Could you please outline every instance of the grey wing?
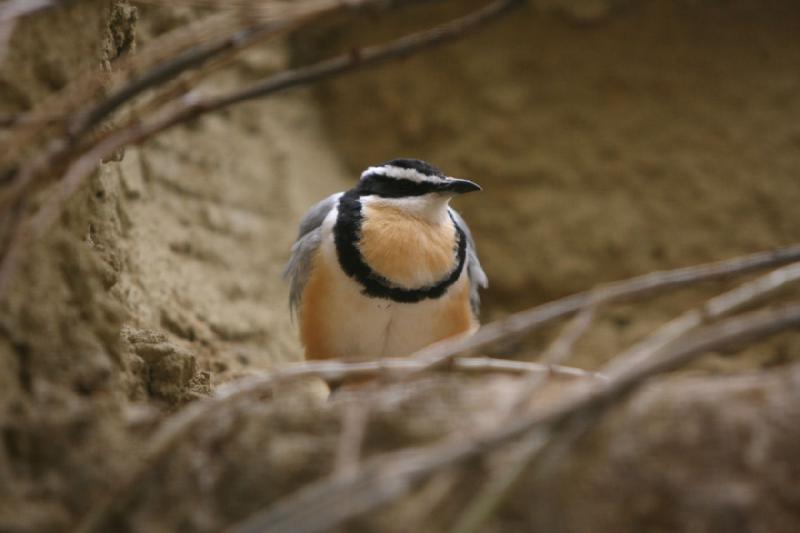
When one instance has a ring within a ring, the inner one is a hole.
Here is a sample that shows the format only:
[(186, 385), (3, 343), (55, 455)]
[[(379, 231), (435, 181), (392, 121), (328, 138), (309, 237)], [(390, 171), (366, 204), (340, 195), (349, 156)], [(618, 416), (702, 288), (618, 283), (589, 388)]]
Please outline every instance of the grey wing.
[(467, 238), (467, 249), (466, 264), (467, 272), (470, 283), (470, 300), (473, 312), (478, 316), (480, 307), (480, 301), (479, 288), (488, 288), (488, 278), (483, 270), (478, 257), (475, 243), (470, 230), (463, 218), (455, 211), (455, 210), (449, 209), (456, 223), (462, 230), (465, 234)]
[(313, 256), (319, 246), (322, 239), (321, 224), (336, 204), (342, 193), (336, 193), (314, 205), (302, 218), (297, 239), (291, 248), (291, 255), (283, 273), (284, 279), (288, 279), (290, 283), (289, 305), (294, 314), (299, 304), (305, 284), (310, 276)]

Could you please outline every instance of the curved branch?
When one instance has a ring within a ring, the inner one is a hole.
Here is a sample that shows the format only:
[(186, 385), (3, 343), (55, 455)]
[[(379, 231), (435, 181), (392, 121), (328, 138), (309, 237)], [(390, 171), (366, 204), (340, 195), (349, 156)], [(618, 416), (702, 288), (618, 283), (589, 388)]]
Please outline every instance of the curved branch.
[[(134, 122), (105, 137), (89, 148), (68, 167), (63, 181), (70, 182), (60, 188), (60, 193), (42, 209), (47, 209), (46, 215), (38, 217), (37, 228), (28, 228), (23, 223), (12, 237), (0, 264), (0, 300), (2, 300), (18, 265), (28, 239), (39, 237), (59, 215), (67, 199), (99, 162), (126, 146), (139, 144), (172, 127), (192, 120), (202, 115), (241, 102), (270, 95), (283, 90), (407, 56), (433, 46), (455, 39), (503, 14), (512, 8), (522, 4), (525, 0), (497, 0), (471, 13), (425, 31), (414, 33), (382, 45), (372, 46), (310, 65), (280, 73), (227, 95), (203, 98), (186, 95), (173, 106), (148, 123)], [(75, 138), (69, 137), (54, 140), (44, 154), (19, 171), (13, 185), (2, 201), (9, 206), (37, 175), (67, 154)], [(122, 96), (129, 98), (141, 92), (144, 88), (134, 82), (129, 88), (112, 97), (107, 104), (100, 104), (87, 118), (77, 119), (73, 126), (76, 132), (85, 132), (88, 125), (102, 118), (122, 104)], [(338, 6), (347, 8), (368, 6), (381, 0), (354, 0), (350, 2), (334, 2)], [(175, 72), (168, 70), (162, 73), (153, 74), (151, 80), (159, 80), (165, 75), (172, 76)], [(179, 62), (181, 68), (193, 65), (193, 60)]]
[(586, 307), (596, 306), (640, 297), (654, 293), (683, 287), (702, 282), (722, 279), (732, 276), (750, 273), (795, 262), (800, 260), (800, 244), (717, 262), (666, 271), (654, 272), (622, 281), (614, 282), (511, 315), (501, 320), (482, 327), (474, 336), (437, 344), (419, 351), (415, 356), (427, 360), (429, 366), (420, 371), (447, 363), (454, 357), (482, 348), (504, 338), (529, 332), (575, 313)]
[(642, 384), (648, 378), (686, 364), (696, 357), (710, 350), (736, 346), (768, 336), (786, 329), (800, 326), (800, 304), (796, 303), (777, 310), (752, 312), (706, 328), (660, 352), (656, 358), (652, 358), (618, 375), (614, 380), (588, 388), (578, 389), (547, 409), (527, 415), (476, 440), (438, 443), (430, 446), (386, 454), (365, 463), (362, 469), (348, 478), (330, 477), (314, 483), (260, 511), (231, 528), (230, 533), (316, 533), (333, 529), (351, 519), (396, 499), (409, 492), (413, 486), (445, 468), (496, 449), (536, 430), (543, 431), (606, 406)]

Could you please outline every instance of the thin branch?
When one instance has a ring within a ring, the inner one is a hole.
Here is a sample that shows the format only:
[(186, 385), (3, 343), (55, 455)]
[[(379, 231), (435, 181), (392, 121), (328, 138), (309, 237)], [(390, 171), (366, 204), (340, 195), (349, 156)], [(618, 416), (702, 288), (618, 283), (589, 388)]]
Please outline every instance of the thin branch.
[[(513, 8), (522, 4), (525, 0), (497, 0), (473, 12), (430, 29), (408, 35), (384, 44), (366, 47), (306, 66), (285, 71), (254, 83), (240, 90), (225, 95), (190, 99), (165, 118), (143, 131), (136, 142), (142, 142), (148, 138), (169, 128), (192, 120), (204, 114), (246, 101), (267, 96), (284, 90), (330, 78), (356, 70), (374, 66), (390, 61), (404, 58), (423, 50), (458, 38), (498, 17)], [(367, 5), (366, 0), (361, 0), (361, 4)]]
[[(403, 358), (360, 363), (318, 362), (284, 368), (280, 372), (263, 377), (244, 380), (219, 387), (215, 398), (193, 404), (166, 421), (148, 444), (144, 462), (137, 466), (120, 484), (117, 490), (87, 514), (77, 531), (98, 531), (109, 518), (126, 504), (136, 486), (156, 461), (168, 452), (198, 420), (214, 416), (218, 410), (243, 398), (255, 397), (269, 390), (278, 383), (301, 378), (318, 377), (332, 384), (369, 377), (389, 379), (439, 367), (426, 358)], [(614, 300), (609, 294), (619, 299), (646, 295), (658, 290), (683, 287), (696, 283), (753, 272), (766, 268), (800, 260), (800, 246), (795, 245), (767, 252), (762, 252), (724, 261), (646, 275), (614, 283), (601, 290), (581, 293), (528, 310), (503, 320), (489, 324), (479, 331), (508, 331), (514, 333), (551, 321), (579, 310), (590, 302), (594, 304), (607, 303)], [(482, 365), (486, 368), (514, 370), (524, 367), (534, 372), (537, 364), (479, 358), (457, 358), (451, 366), (468, 370)], [(563, 368), (538, 365), (538, 372), (558, 370), (561, 374), (584, 374), (585, 371), (567, 371)]]
[[(0, 126), (14, 125), (14, 139), (7, 148), (6, 153), (0, 153), (0, 163), (9, 164), (3, 157), (19, 154), (42, 126), (74, 121), (86, 116), (87, 111), (79, 109), (93, 101), (96, 93), (111, 85), (122, 86), (121, 91), (127, 91), (125, 84), (134, 85), (142, 82), (137, 74), (144, 72), (140, 77), (147, 78), (153, 71), (175, 69), (174, 60), (182, 61), (183, 54), (201, 54), (217, 43), (223, 43), (243, 31), (265, 29), (271, 25), (306, 23), (335, 11), (363, 8), (362, 4), (376, 3), (380, 0), (300, 0), (285, 2), (251, 0), (246, 2), (239, 2), (235, 9), (228, 8), (186, 25), (179, 26), (149, 42), (134, 54), (127, 54), (114, 60), (112, 71), (103, 76), (94, 71), (87, 72), (71, 81), (64, 89), (47, 97), (31, 111), (23, 114), (0, 117)], [(153, 3), (169, 5), (175, 3), (165, 0), (157, 0)], [(18, 0), (18, 3), (33, 3), (28, 0)], [(240, 41), (234, 47), (245, 48)], [(113, 94), (107, 98), (115, 98)], [(100, 106), (106, 105), (101, 101)]]
[[(9, 212), (16, 211), (16, 217), (8, 221), (11, 233), (0, 265), (0, 302), (4, 298), (18, 269), (25, 251), (49, 229), (61, 213), (68, 200), (80, 186), (85, 178), (96, 168), (98, 161), (112, 154), (125, 137), (115, 136), (98, 145), (72, 164), (56, 187), (56, 190), (47, 197), (45, 202), (31, 219), (21, 222), (24, 211), (24, 197), (10, 207)], [(135, 136), (136, 131), (126, 131), (126, 136), (131, 137)]]
[(212, 58), (232, 49), (239, 50), (265, 33), (281, 27), (266, 26), (243, 29), (220, 41), (212, 44), (199, 46), (188, 50), (178, 55), (168, 62), (158, 65), (143, 75), (113, 93), (93, 107), (86, 111), (75, 116), (68, 127), (67, 132), (70, 138), (76, 139), (81, 137), (120, 107), (145, 91), (170, 81), (186, 70), (201, 66)]
[[(338, 385), (349, 382), (359, 382), (369, 379), (379, 379), (389, 380), (396, 376), (422, 367), (425, 362), (413, 359), (400, 357), (389, 357), (377, 360), (361, 362), (343, 362), (334, 360), (305, 362), (284, 367), (272, 373), (255, 378), (249, 378), (222, 385), (217, 391), (216, 396), (222, 399), (237, 396), (242, 392), (247, 395), (252, 387), (259, 389), (263, 386), (270, 388), (276, 383), (284, 383), (300, 379), (315, 378), (321, 379), (331, 385)], [(574, 367), (482, 357), (466, 357), (459, 359), (446, 369), (460, 372), (484, 374), (489, 373), (506, 373), (514, 375), (543, 374), (550, 374), (565, 378), (598, 380), (603, 381), (607, 378), (601, 373), (593, 372)]]
[[(278, 385), (309, 378), (320, 378), (331, 385), (377, 377), (390, 378), (398, 372), (405, 374), (410, 370), (421, 366), (423, 362), (406, 358), (386, 358), (375, 361), (348, 363), (333, 361), (309, 362), (285, 367), (273, 373), (255, 377), (250, 377), (222, 385), (218, 388), (214, 397), (191, 404), (183, 410), (166, 420), (149, 441), (144, 454), (144, 460), (134, 468), (118, 485), (116, 489), (85, 515), (77, 527), (76, 532), (102, 531), (111, 517), (125, 507), (136, 487), (161, 457), (168, 453), (198, 421), (216, 416), (218, 412), (245, 399), (258, 397), (271, 390)], [(603, 375), (575, 368), (487, 358), (463, 358), (458, 360), (452, 369), (471, 373), (504, 372), (515, 374), (526, 374), (531, 372), (550, 373), (569, 378), (605, 380)]]
[[(346, 479), (329, 477), (314, 483), (258, 512), (230, 529), (232, 533), (314, 533), (333, 529), (358, 516), (405, 495), (415, 486), (437, 472), (507, 444), (529, 433), (535, 428), (545, 430), (607, 406), (633, 390), (649, 378), (686, 364), (698, 356), (711, 350), (742, 345), (800, 325), (800, 304), (795, 303), (776, 310), (752, 312), (705, 328), (659, 352), (658, 357), (651, 358), (619, 374), (614, 380), (591, 387), (577, 388), (550, 407), (527, 415), (479, 438), (466, 441), (462, 439), (382, 455), (367, 462), (357, 474)], [(351, 502), (346, 507), (342, 502)]]
[(340, 0), (307, 0), (303, 2), (251, 2), (243, 3), (237, 8), (250, 14), (254, 11), (264, 12), (269, 10), (271, 15), (265, 18), (270, 22), (255, 24), (237, 31), (217, 42), (192, 48), (153, 68), (106, 98), (87, 112), (77, 115), (72, 121), (68, 129), (68, 134), (73, 137), (79, 137), (124, 104), (148, 89), (159, 86), (189, 69), (203, 65), (212, 58), (231, 51), (240, 52), (248, 48), (265, 36), (297, 29), (323, 17), (344, 10), (357, 10), (378, 3), (378, 0), (351, 0), (344, 2)]
[[(135, 78), (100, 101), (84, 110), (79, 110), (66, 119), (66, 134), (50, 141), (37, 156), (24, 163), (16, 173), (11, 183), (0, 197), (0, 209), (15, 201), (30, 188), (35, 181), (61, 162), (68, 160), (72, 152), (79, 148), (79, 142), (98, 125), (118, 109), (144, 92), (164, 84), (188, 70), (201, 67), (214, 58), (229, 52), (239, 52), (258, 42), (266, 36), (283, 31), (290, 26), (284, 22), (271, 25), (260, 25), (241, 29), (213, 43), (199, 45), (180, 52), (168, 60), (155, 66), (140, 76)], [(225, 17), (217, 17), (201, 23), (212, 25), (226, 23)], [(27, 123), (36, 118), (32, 117)]]
[[(96, 125), (113, 112), (146, 90), (160, 85), (189, 69), (202, 65), (210, 59), (230, 50), (241, 51), (256, 43), (265, 35), (297, 29), (323, 17), (344, 11), (358, 11), (377, 6), (385, 10), (424, 0), (313, 0), (302, 2), (285, 3), (281, 2), (253, 3), (247, 11), (249, 25), (211, 44), (203, 44), (184, 51), (174, 45), (187, 46), (186, 35), (192, 36), (191, 32), (177, 32), (182, 39), (171, 39), (173, 54), (168, 60), (153, 67), (89, 109), (78, 112), (68, 119), (66, 136), (51, 141), (39, 155), (20, 167), (15, 176), (13, 185), (0, 196), (0, 208), (8, 205), (23, 193), (37, 177), (65, 160), (81, 138)], [(408, 55), (425, 46), (431, 46), (450, 39), (470, 28), (464, 27), (450, 34), (446, 24), (441, 26), (442, 35), (421, 47), (409, 42), (407, 51), (397, 49), (391, 57), (384, 58), (379, 46), (363, 50), (368, 57), (356, 61), (357, 65), (331, 65), (324, 61), (318, 64), (332, 71), (318, 73), (305, 79), (301, 76), (294, 81), (275, 76), (265, 80), (263, 88), (257, 83), (250, 87), (252, 94), (241, 91), (199, 103), (196, 113), (188, 115), (177, 113), (183, 119), (154, 129), (152, 135), (176, 124), (190, 120), (200, 114), (223, 108), (238, 102), (255, 98), (363, 66)], [(52, 116), (6, 117), (20, 124), (34, 125), (53, 120)], [(71, 84), (69, 88), (77, 87), (79, 93), (97, 85), (97, 75), (82, 83)], [(218, 14), (207, 21), (223, 27), (235, 18)], [(141, 62), (141, 53), (132, 60), (123, 63), (122, 73), (130, 73), (135, 65)], [(253, 9), (259, 12), (270, 12), (269, 16), (252, 17)], [(496, 3), (517, 4), (524, 0), (504, 0)], [(490, 20), (494, 13), (488, 13), (476, 23)], [(160, 40), (147, 48), (158, 50), (161, 45)], [(15, 154), (21, 150), (18, 144), (8, 151)], [(376, 57), (369, 57), (374, 50)], [(469, 15), (458, 20), (469, 19)]]
[[(92, 172), (96, 164), (126, 146), (139, 144), (171, 127), (190, 121), (206, 113), (248, 100), (266, 96), (283, 90), (407, 56), (422, 50), (457, 38), (499, 16), (514, 7), (522, 4), (524, 0), (497, 0), (469, 14), (428, 30), (412, 34), (383, 45), (369, 47), (311, 65), (277, 74), (231, 94), (203, 99), (187, 95), (148, 124), (135, 123), (108, 136), (71, 164), (63, 181), (71, 181), (61, 191), (76, 191), (84, 178)], [(47, 214), (39, 218), (35, 231), (20, 225), (11, 239), (0, 264), (0, 302), (4, 297), (31, 237), (43, 234), (41, 221), (54, 221), (63, 208), (70, 194), (58, 194), (54, 202), (48, 202)], [(2, 200), (7, 207), (9, 201), (16, 201), (35, 178), (67, 154), (73, 142), (71, 137), (55, 139), (42, 154), (19, 172), (16, 181)], [(348, 2), (334, 2), (340, 6), (364, 6), (380, 0), (352, 0)], [(143, 89), (139, 85), (125, 94), (136, 95)], [(113, 109), (121, 104), (114, 98)], [(84, 131), (81, 126), (76, 131)]]
[[(51, 138), (47, 144), (53, 144), (57, 140), (51, 137), (63, 138), (68, 123), (96, 103), (100, 94), (105, 94), (109, 87), (118, 86), (133, 82), (140, 73), (170, 60), (190, 48), (221, 39), (241, 29), (242, 23), (229, 12), (209, 16), (172, 30), (159, 36), (132, 54), (125, 54), (115, 59), (111, 64), (111, 72), (99, 72), (95, 69), (90, 69), (75, 77), (61, 90), (43, 98), (34, 108), (16, 119), (11, 133), (5, 142), (4, 151), (0, 152), (0, 165), (10, 167), (22, 156), (28, 158), (17, 165), (17, 174), (21, 173), (23, 168), (34, 164), (33, 158), (29, 158), (27, 149), (42, 137)], [(38, 151), (49, 150), (46, 144)], [(51, 168), (38, 162), (46, 171)], [(40, 162), (45, 159), (40, 155)]]
[(61, 2), (55, 0), (8, 0), (0, 6), (0, 64), (4, 61), (6, 57), (9, 43), (17, 23), (22, 18), (36, 12), (51, 8)]
[[(536, 374), (546, 376), (556, 376), (566, 378), (585, 378), (605, 380), (606, 376), (601, 373), (589, 371), (569, 366), (500, 359), (485, 357), (463, 357), (454, 361), (452, 368), (456, 370), (475, 373), (502, 372), (516, 374)], [(406, 359), (406, 361), (414, 361), (415, 365), (408, 365), (407, 371), (413, 371), (426, 365), (424, 361), (412, 359)]]
[(583, 335), (591, 324), (596, 312), (596, 306), (587, 306), (580, 310), (564, 328), (557, 338), (550, 344), (541, 357), (542, 362), (550, 364), (559, 364), (568, 360), (572, 354), (574, 347), (577, 342)]
[(208, 100), (204, 105), (204, 110), (213, 110), (236, 103), (261, 97), (284, 89), (317, 81), (324, 78), (329, 78), (355, 70), (406, 57), (421, 50), (447, 42), (464, 35), (469, 31), (485, 24), (514, 8), (523, 4), (525, 0), (497, 0), (471, 13), (428, 30), (408, 35), (383, 45), (370, 46), (308, 66), (285, 72), (228, 95)]
[(667, 345), (708, 321), (719, 319), (775, 292), (787, 285), (800, 281), (800, 263), (794, 263), (778, 269), (712, 298), (697, 308), (687, 311), (664, 325), (641, 341), (613, 359), (606, 371), (611, 375), (616, 375), (652, 356)]
[(361, 451), (369, 415), (369, 404), (359, 400), (347, 402), (343, 409), (342, 426), (333, 475), (347, 477), (354, 475), (357, 470), (361, 455)]
[(52, 8), (63, 2), (61, 0), (6, 0), (0, 7), (0, 29), (5, 30), (5, 25), (11, 25), (13, 30), (13, 24), (22, 18), (31, 14)]
[[(92, 114), (91, 109), (104, 106), (105, 99), (94, 104), (96, 93), (105, 91), (106, 86), (114, 80), (125, 80), (132, 85), (137, 85), (136, 71), (153, 67), (157, 70), (171, 63), (175, 55), (182, 62), (187, 47), (198, 46), (197, 42), (214, 41), (215, 35), (229, 29), (235, 22), (235, 18), (225, 15), (216, 15), (205, 18), (161, 36), (135, 54), (126, 54), (113, 63), (114, 71), (100, 74), (93, 70), (77, 77), (63, 89), (38, 103), (35, 108), (17, 119), (0, 157), (1, 164), (10, 166), (20, 154), (28, 154), (27, 148), (42, 134), (55, 135), (33, 154), (17, 165), (8, 184), (0, 193), (0, 210), (16, 202), (37, 180), (54, 172), (57, 167), (69, 159), (73, 152), (81, 149), (78, 123), (84, 121), (87, 114)], [(115, 99), (113, 94), (108, 98)]]
[[(564, 363), (571, 356), (574, 345), (577, 341), (587, 330), (595, 316), (596, 306), (588, 306), (580, 310), (566, 325), (555, 340), (544, 353), (541, 359), (542, 364), (555, 365)], [(531, 374), (522, 385), (508, 414), (513, 416), (521, 412), (530, 399), (541, 387), (546, 382), (547, 374)]]
[(508, 464), (504, 464), (500, 472), (492, 477), (477, 497), (465, 506), (465, 510), (452, 529), (452, 533), (479, 533), (485, 530), (484, 526), (520, 479), (527, 473), (527, 481), (532, 484), (546, 479), (556, 465), (560, 463), (576, 440), (590, 428), (594, 412), (575, 417), (559, 427), (557, 435), (552, 431), (535, 429), (521, 440), (512, 450), (502, 453), (510, 456)]
[[(697, 308), (687, 311), (669, 322), (644, 339), (615, 358), (613, 365), (606, 371), (612, 377), (625, 369), (641, 363), (671, 343), (708, 321), (715, 320), (767, 296), (791, 283), (800, 281), (800, 263), (794, 263), (778, 269), (712, 298)], [(492, 478), (473, 500), (465, 506), (465, 511), (454, 529), (454, 533), (477, 533), (507, 496), (539, 452), (541, 448), (532, 448), (526, 441), (520, 444), (522, 451), (515, 451), (511, 462)], [(576, 335), (580, 335), (589, 324), (594, 307), (586, 307), (574, 317), (543, 357), (545, 363), (551, 357), (560, 362), (564, 362)], [(510, 411), (514, 415), (520, 412), (544, 381), (543, 374), (531, 374)]]
[(414, 356), (426, 360), (428, 364), (421, 371), (447, 363), (454, 357), (486, 347), (497, 341), (508, 337), (527, 333), (577, 312), (588, 306), (595, 306), (642, 297), (658, 292), (685, 287), (703, 282), (751, 273), (800, 260), (800, 245), (793, 245), (773, 250), (706, 264), (673, 270), (654, 272), (626, 280), (615, 282), (573, 295), (524, 311), (509, 316), (504, 319), (482, 327), (474, 336), (436, 344), (420, 351)]
[[(240, 9), (239, 17), (231, 11), (210, 16), (187, 26), (176, 29), (148, 44), (145, 49), (114, 62), (114, 71), (108, 74), (113, 81), (128, 78), (127, 83), (93, 105), (66, 115), (76, 105), (81, 105), (102, 85), (101, 76), (91, 72), (71, 83), (64, 89), (26, 115), (6, 118), (14, 121), (14, 126), (29, 126), (16, 131), (6, 153), (19, 153), (25, 142), (30, 142), (36, 130), (29, 127), (65, 121), (65, 135), (50, 141), (37, 156), (22, 164), (17, 171), (12, 184), (0, 197), (0, 208), (15, 200), (38, 178), (68, 158), (83, 137), (112, 113), (148, 89), (154, 89), (188, 70), (202, 67), (215, 57), (233, 52), (239, 53), (261, 41), (264, 37), (295, 29), (336, 11), (362, 8), (379, 0), (353, 0), (345, 3), (340, 0), (308, 0), (291, 3), (260, 2), (249, 9)], [(147, 69), (142, 75), (134, 76), (141, 69)], [(53, 108), (61, 112), (56, 120)]]
[(4, 24), (15, 20), (39, 11), (45, 10), (60, 4), (64, 0), (7, 0), (4, 4), (0, 5), (0, 24)]
[[(472, 500), (464, 506), (464, 511), (453, 529), (454, 533), (478, 533), (519, 480), (530, 464), (547, 445), (549, 441), (541, 431), (515, 445), (509, 453), (509, 462), (503, 465), (499, 472), (493, 472), (490, 479)], [(576, 313), (542, 355), (541, 361), (546, 364), (553, 364), (566, 362), (572, 354), (574, 345), (590, 326), (596, 313), (596, 306), (589, 306)], [(521, 414), (532, 398), (546, 382), (547, 374), (532, 374), (523, 381), (516, 396), (509, 409), (503, 414), (502, 418), (508, 420)]]
[(63, 120), (63, 117), (49, 116), (39, 116), (32, 113), (11, 113), (9, 114), (0, 114), (0, 128), (5, 129), (22, 125), (27, 126), (31, 126), (41, 128), (51, 126), (57, 124)]
[(494, 473), (474, 498), (464, 506), (464, 511), (461, 515), (452, 529), (453, 533), (477, 533), (481, 531), (484, 525), (520, 478), (529, 464), (547, 445), (550, 441), (550, 433), (545, 431), (537, 431), (524, 439), (516, 446), (508, 452), (508, 464), (503, 464), (499, 473)]

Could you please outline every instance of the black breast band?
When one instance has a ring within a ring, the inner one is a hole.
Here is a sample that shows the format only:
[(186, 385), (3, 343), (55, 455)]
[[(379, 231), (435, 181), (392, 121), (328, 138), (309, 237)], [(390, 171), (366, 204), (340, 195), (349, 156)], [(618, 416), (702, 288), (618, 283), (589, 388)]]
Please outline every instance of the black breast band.
[(455, 250), (457, 264), (451, 272), (434, 284), (414, 289), (407, 289), (398, 286), (376, 272), (366, 263), (358, 247), (358, 243), (361, 237), (361, 227), (363, 219), (362, 206), (357, 191), (348, 191), (339, 199), (337, 220), (334, 227), (334, 235), (337, 254), (341, 266), (347, 275), (360, 283), (363, 288), (363, 294), (371, 297), (387, 299), (404, 303), (412, 303), (427, 299), (434, 299), (443, 295), (450, 286), (458, 280), (463, 269), (466, 256), (467, 239), (463, 231), (451, 216), (456, 232), (457, 242)]

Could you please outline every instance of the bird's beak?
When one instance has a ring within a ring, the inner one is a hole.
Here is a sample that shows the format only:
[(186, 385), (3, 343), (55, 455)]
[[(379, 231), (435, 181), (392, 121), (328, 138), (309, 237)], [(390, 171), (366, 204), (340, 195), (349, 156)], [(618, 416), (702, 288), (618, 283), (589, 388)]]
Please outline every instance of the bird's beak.
[(449, 192), (456, 194), (462, 194), (482, 190), (482, 188), (477, 184), (469, 180), (453, 178), (449, 178), (445, 188)]

